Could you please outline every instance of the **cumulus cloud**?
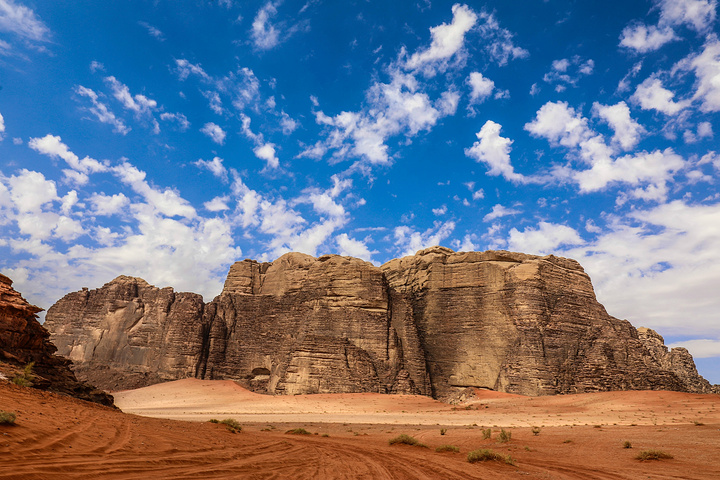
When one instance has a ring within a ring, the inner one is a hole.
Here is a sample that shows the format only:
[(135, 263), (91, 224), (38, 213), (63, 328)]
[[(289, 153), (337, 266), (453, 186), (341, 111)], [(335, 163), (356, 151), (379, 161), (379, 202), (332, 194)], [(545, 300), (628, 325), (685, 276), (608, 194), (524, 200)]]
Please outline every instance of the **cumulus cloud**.
[(226, 168), (223, 163), (223, 159), (219, 157), (214, 157), (213, 159), (208, 161), (200, 159), (194, 163), (197, 167), (209, 170), (213, 175), (219, 178), (226, 183), (228, 182), (228, 172)]
[(200, 131), (210, 138), (214, 142), (220, 145), (223, 145), (226, 137), (226, 132), (218, 125), (212, 122), (207, 122)]
[(720, 40), (715, 36), (710, 36), (708, 41), (705, 44), (701, 53), (689, 59), (688, 66), (694, 71), (697, 78), (695, 94), (693, 98), (701, 101), (700, 109), (704, 112), (715, 112), (720, 111)]
[(455, 4), (452, 8), (453, 18), (451, 24), (443, 24), (430, 28), (432, 40), (431, 44), (427, 49), (416, 52), (407, 60), (405, 67), (409, 69), (419, 69), (430, 66), (426, 71), (432, 74), (445, 68), (449, 59), (455, 55), (463, 46), (467, 32), (474, 26), (478, 18), (476, 14), (466, 5)]
[(396, 248), (400, 256), (414, 255), (419, 250), (440, 244), (451, 235), (455, 228), (455, 222), (451, 221), (445, 222), (435, 222), (433, 227), (429, 228), (422, 233), (409, 226), (401, 226), (397, 227), (393, 230), (393, 234), (396, 244)]
[(550, 72), (546, 73), (542, 79), (547, 83), (554, 84), (556, 92), (562, 92), (569, 86), (575, 87), (581, 78), (592, 74), (594, 69), (594, 61), (591, 59), (584, 60), (578, 56), (574, 56), (570, 58), (565, 58), (553, 61)]
[(75, 91), (78, 95), (89, 98), (92, 103), (92, 107), (86, 109), (95, 116), (100, 123), (105, 123), (113, 126), (113, 131), (120, 134), (125, 135), (130, 132), (130, 128), (126, 126), (122, 120), (116, 117), (114, 113), (102, 102), (98, 98), (98, 94), (92, 90), (83, 86), (76, 86)]
[(675, 94), (663, 87), (661, 80), (657, 78), (651, 77), (637, 86), (636, 90), (631, 99), (638, 104), (645, 110), (655, 110), (663, 113), (667, 115), (673, 115), (677, 113), (688, 105), (687, 101), (674, 102)]
[(4, 139), (6, 127), (5, 126), (4, 118), (0, 112), (0, 141), (2, 141)]
[(547, 254), (555, 252), (561, 245), (576, 245), (584, 243), (577, 231), (570, 227), (564, 225), (547, 222), (540, 222), (537, 228), (529, 227), (522, 231), (513, 228), (509, 233), (508, 248), (515, 251), (540, 254)]
[(279, 166), (279, 160), (276, 154), (275, 147), (273, 143), (267, 143), (260, 146), (256, 147), (253, 151), (256, 156), (266, 162), (266, 169), (277, 169)]
[(156, 101), (141, 94), (132, 95), (128, 87), (120, 82), (114, 76), (110, 76), (105, 78), (106, 83), (108, 84), (112, 91), (113, 96), (122, 104), (124, 108), (133, 112), (137, 118), (146, 120), (152, 124), (154, 133), (159, 133), (159, 125), (153, 116), (153, 112), (158, 109), (158, 105)]
[(470, 99), (471, 103), (481, 103), (492, 94), (492, 92), (495, 86), (493, 81), (485, 77), (480, 72), (471, 72), (467, 80), (468, 85), (471, 87)]
[(636, 146), (645, 130), (638, 122), (631, 118), (630, 110), (624, 100), (614, 105), (603, 105), (597, 102), (593, 103), (593, 112), (610, 125), (614, 132), (612, 141), (620, 146), (624, 150), (630, 150)]
[(186, 131), (190, 127), (190, 123), (185, 115), (180, 113), (172, 113), (164, 112), (159, 115), (161, 120), (175, 123), (180, 131)]
[(660, 18), (660, 25), (685, 25), (699, 32), (703, 32), (709, 29), (715, 20), (717, 4), (716, 0), (659, 0), (658, 3), (661, 9)]
[(93, 193), (89, 199), (90, 202), (93, 206), (93, 212), (95, 215), (108, 216), (115, 215), (123, 212), (130, 203), (130, 200), (122, 192), (114, 195), (107, 195), (103, 193)]
[(512, 140), (501, 136), (500, 135), (501, 126), (493, 121), (488, 120), (476, 135), (479, 141), (475, 142), (472, 147), (465, 149), (465, 155), (474, 159), (478, 162), (484, 162), (489, 168), (488, 175), (497, 176), (502, 176), (508, 180), (514, 182), (523, 183), (528, 180), (522, 175), (515, 172), (510, 160), (510, 155)]
[(654, 25), (648, 26), (644, 24), (634, 24), (626, 27), (623, 31), (620, 37), (620, 46), (642, 53), (645, 53), (657, 50), (667, 43), (677, 39), (673, 28), (666, 27), (661, 29)]
[(372, 262), (372, 255), (379, 252), (375, 251), (371, 251), (363, 241), (354, 239), (350, 237), (345, 233), (336, 236), (336, 242), (340, 255), (356, 257), (366, 261)]

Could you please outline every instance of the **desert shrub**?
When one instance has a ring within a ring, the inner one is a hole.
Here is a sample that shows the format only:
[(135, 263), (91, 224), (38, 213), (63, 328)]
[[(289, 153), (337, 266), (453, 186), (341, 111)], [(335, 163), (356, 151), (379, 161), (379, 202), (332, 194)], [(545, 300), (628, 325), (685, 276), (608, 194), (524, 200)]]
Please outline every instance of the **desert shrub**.
[(506, 456), (493, 451), (489, 449), (477, 449), (469, 452), (467, 458), (468, 462), (473, 463), (484, 461), (501, 461), (514, 466), (514, 461), (510, 455)]
[(567, 439), (562, 442), (566, 444), (572, 443), (572, 440), (568, 439)]
[(308, 435), (312, 434), (303, 428), (295, 428), (297, 429), (292, 429), (285, 432), (287, 434), (304, 435)]
[(540, 431), (541, 431), (540, 428), (541, 427), (533, 426), (531, 432), (532, 430), (533, 435), (535, 436), (539, 435)]
[(704, 423), (697, 420), (694, 420), (693, 422), (695, 426), (702, 426), (706, 425)]
[(447, 429), (443, 428), (441, 428), (440, 431), (440, 435), (445, 435), (447, 431)]
[(626, 440), (626, 441), (623, 442), (623, 448), (627, 449), (632, 448), (632, 446), (631, 442)]
[(0, 425), (14, 425), (16, 418), (16, 414), (12, 412), (7, 412), (0, 410)]
[(510, 432), (503, 429), (501, 429), (501, 431), (497, 438), (499, 443), (506, 443), (510, 441), (512, 436)]
[(492, 430), (489, 428), (482, 430), (483, 439), (485, 439), (486, 440), (491, 438)]
[(640, 461), (653, 460), (667, 459), (671, 459), (674, 457), (667, 453), (657, 450), (644, 450), (638, 454), (635, 458)]
[(326, 433), (321, 436), (323, 437), (329, 437), (330, 435)]
[(434, 450), (437, 452), (450, 452), (459, 453), (459, 448), (455, 446), (451, 445), (441, 445)]
[(426, 446), (413, 437), (406, 434), (401, 434), (389, 440), (389, 445), (398, 444), (404, 444), (422, 447), (426, 447)]
[(226, 426), (228, 430), (229, 431), (233, 433), (237, 433), (241, 431), (242, 427), (236, 420), (232, 419), (226, 419), (219, 422), (218, 423), (226, 425)]
[(17, 375), (10, 380), (15, 384), (24, 387), (31, 386), (33, 381), (36, 377), (32, 371), (34, 366), (34, 362), (31, 362), (25, 366), (22, 374)]
[(210, 418), (209, 423), (218, 424), (220, 423), (220, 421), (216, 419), (211, 419)]

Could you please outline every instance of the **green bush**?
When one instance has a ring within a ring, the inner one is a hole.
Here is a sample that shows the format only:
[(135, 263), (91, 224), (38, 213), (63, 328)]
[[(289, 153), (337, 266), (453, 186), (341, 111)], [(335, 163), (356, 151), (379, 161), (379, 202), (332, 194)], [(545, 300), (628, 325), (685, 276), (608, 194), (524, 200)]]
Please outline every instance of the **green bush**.
[(510, 441), (512, 436), (510, 432), (503, 429), (501, 429), (501, 431), (497, 438), (499, 443), (506, 443)]
[(32, 372), (34, 365), (34, 361), (24, 366), (23, 373), (12, 378), (11, 381), (15, 384), (20, 386), (27, 387), (32, 386), (32, 382), (36, 377)]
[(482, 430), (483, 438), (484, 439), (486, 440), (491, 438), (492, 430), (489, 428)]
[(506, 456), (493, 451), (489, 449), (477, 449), (469, 452), (467, 458), (468, 462), (473, 463), (485, 461), (501, 461), (511, 465), (515, 465), (515, 462), (510, 455)]
[(16, 418), (16, 414), (12, 412), (7, 412), (0, 410), (0, 425), (14, 425), (15, 423)]
[(242, 427), (236, 420), (232, 419), (226, 419), (219, 422), (220, 424), (224, 424), (231, 433), (237, 433), (241, 431), (242, 431)]
[(535, 436), (539, 435), (540, 431), (541, 431), (540, 428), (541, 427), (533, 426), (531, 432), (532, 430), (533, 435)]
[(632, 446), (631, 442), (626, 440), (626, 441), (623, 442), (623, 448), (628, 449), (632, 448)]
[(295, 428), (297, 429), (292, 429), (285, 432), (286, 434), (305, 435), (311, 435), (311, 433), (303, 428)]
[(445, 435), (447, 430), (448, 429), (442, 428), (440, 430), (440, 435)]
[(667, 459), (671, 459), (674, 457), (667, 453), (657, 450), (646, 450), (639, 453), (635, 458), (640, 461), (653, 460)]
[(457, 447), (452, 445), (441, 445), (434, 450), (437, 452), (450, 452), (459, 453), (460, 451), (461, 450)]
[(421, 447), (428, 447), (421, 443), (413, 437), (406, 434), (401, 434), (394, 438), (389, 440), (389, 445), (398, 444), (404, 444), (416, 446)]

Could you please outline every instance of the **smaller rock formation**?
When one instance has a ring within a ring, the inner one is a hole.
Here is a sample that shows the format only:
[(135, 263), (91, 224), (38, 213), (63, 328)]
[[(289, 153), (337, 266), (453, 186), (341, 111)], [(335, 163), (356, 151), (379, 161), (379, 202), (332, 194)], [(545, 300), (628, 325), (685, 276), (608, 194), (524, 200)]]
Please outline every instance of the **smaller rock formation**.
[(32, 372), (35, 377), (32, 382), (32, 387), (64, 394), (109, 406), (113, 405), (113, 397), (88, 384), (79, 382), (70, 368), (71, 362), (65, 358), (55, 355), (57, 349), (49, 340), (50, 334), (37, 320), (37, 315), (42, 309), (30, 304), (16, 291), (12, 287), (12, 280), (4, 275), (0, 274), (0, 363), (3, 371), (10, 373), (21, 370), (30, 363), (34, 364)]
[(687, 349), (680, 347), (676, 347), (669, 350), (664, 343), (664, 338), (655, 331), (645, 327), (640, 327), (637, 329), (639, 338), (651, 355), (663, 369), (671, 371), (677, 375), (689, 391), (700, 393), (709, 393), (716, 392), (718, 386), (712, 386), (706, 379), (699, 375), (692, 356)]

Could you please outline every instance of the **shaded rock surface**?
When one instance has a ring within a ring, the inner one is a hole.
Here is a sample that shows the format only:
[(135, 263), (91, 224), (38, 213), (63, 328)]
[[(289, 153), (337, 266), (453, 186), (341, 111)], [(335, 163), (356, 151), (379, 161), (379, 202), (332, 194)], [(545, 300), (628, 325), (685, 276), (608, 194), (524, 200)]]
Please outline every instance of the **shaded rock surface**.
[(0, 368), (9, 379), (29, 364), (34, 362), (32, 386), (36, 388), (65, 394), (78, 398), (110, 406), (114, 404), (112, 396), (86, 383), (78, 381), (70, 366), (71, 362), (65, 358), (55, 355), (56, 348), (49, 339), (50, 334), (37, 320), (37, 315), (42, 309), (30, 304), (16, 291), (12, 288), (12, 280), (4, 275), (0, 274)]
[(333, 255), (315, 257), (291, 252), (270, 263), (243, 260), (231, 266), (222, 294), (206, 305), (199, 295), (154, 287), (141, 279), (122, 276), (96, 290), (85, 290), (68, 294), (48, 310), (45, 324), (61, 354), (73, 359), (78, 377), (89, 379), (108, 389), (133, 388), (162, 381), (190, 377), (234, 380), (257, 392), (275, 394), (354, 392), (411, 393), (448, 399), (468, 388), (487, 388), (504, 392), (535, 395), (634, 389), (659, 389), (696, 392), (711, 392), (710, 384), (698, 375), (688, 351), (662, 354), (663, 342), (637, 331), (629, 322), (611, 317), (597, 301), (589, 278), (577, 262), (565, 258), (498, 251), (457, 253), (442, 247), (433, 247), (377, 267), (358, 259)]

